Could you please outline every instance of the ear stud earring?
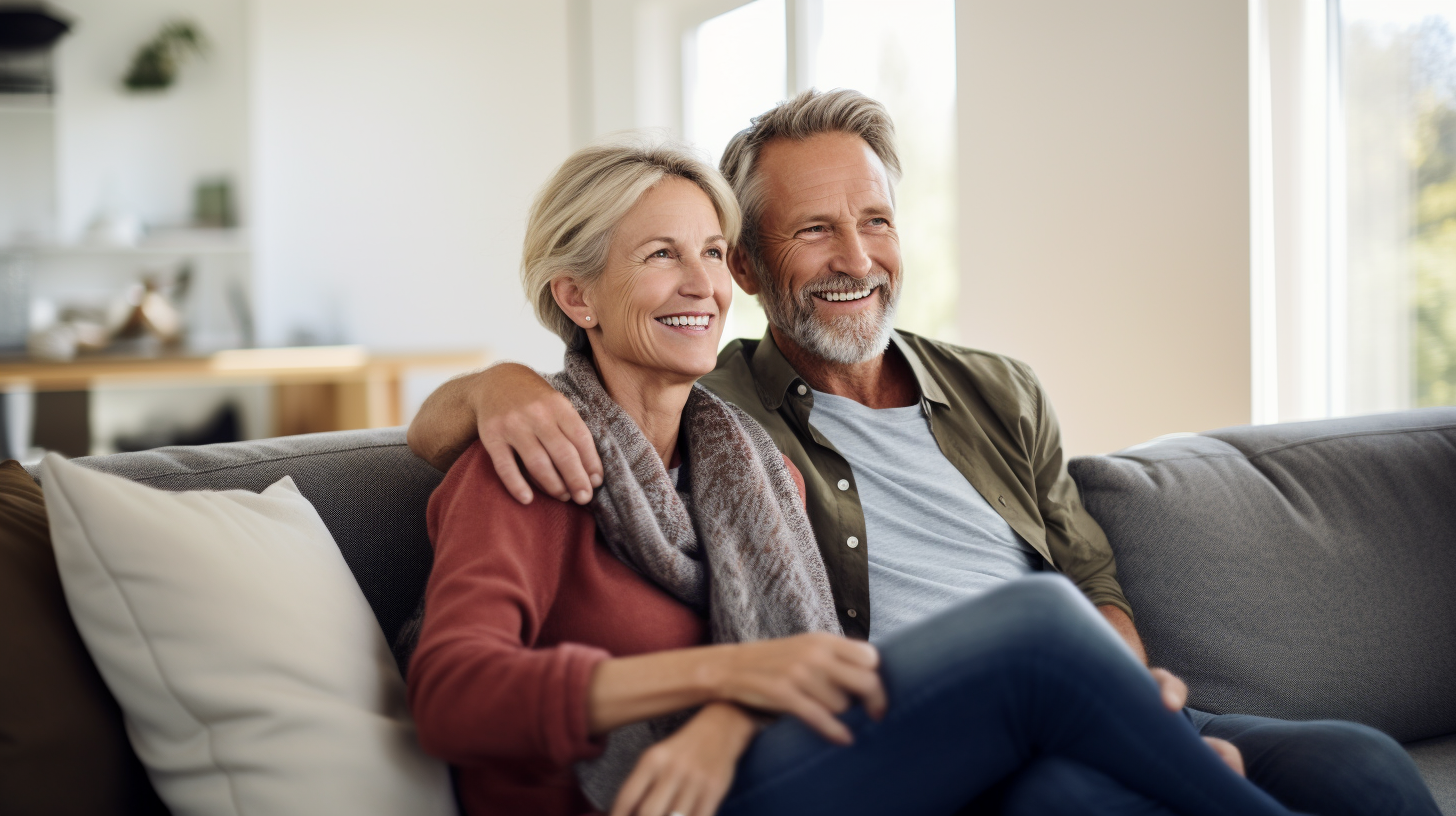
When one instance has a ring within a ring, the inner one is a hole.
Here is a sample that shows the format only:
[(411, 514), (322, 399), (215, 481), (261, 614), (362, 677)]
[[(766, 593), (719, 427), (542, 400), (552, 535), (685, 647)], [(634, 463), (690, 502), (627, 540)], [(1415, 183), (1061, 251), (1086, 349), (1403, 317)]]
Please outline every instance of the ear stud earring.
[(589, 323), (592, 319), (590, 315), (586, 315), (584, 319)]

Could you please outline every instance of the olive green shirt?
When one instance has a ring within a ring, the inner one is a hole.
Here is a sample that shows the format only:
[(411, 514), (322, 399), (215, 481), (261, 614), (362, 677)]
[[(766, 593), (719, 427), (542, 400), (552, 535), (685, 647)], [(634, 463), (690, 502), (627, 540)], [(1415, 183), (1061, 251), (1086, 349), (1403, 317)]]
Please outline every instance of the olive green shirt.
[[(1132, 615), (1116, 577), (1114, 558), (1104, 532), (1082, 506), (1077, 488), (1065, 469), (1057, 420), (1037, 378), (1027, 365), (1004, 356), (967, 349), (897, 331), (892, 344), (912, 368), (920, 393), (920, 402), (941, 452), (1018, 534), (1053, 568), (1068, 576), (1097, 605), (1113, 605)], [(761, 423), (804, 476), (809, 516), (828, 570), (841, 623), (846, 635), (867, 639), (872, 619), (869, 590), (868, 552), (875, 542), (869, 539), (852, 469), (831, 443), (810, 425), (813, 391), (781, 353), (769, 332), (761, 341), (734, 340), (720, 352), (716, 369), (699, 381), (719, 396), (743, 409)], [(849, 546), (851, 537), (864, 546)]]

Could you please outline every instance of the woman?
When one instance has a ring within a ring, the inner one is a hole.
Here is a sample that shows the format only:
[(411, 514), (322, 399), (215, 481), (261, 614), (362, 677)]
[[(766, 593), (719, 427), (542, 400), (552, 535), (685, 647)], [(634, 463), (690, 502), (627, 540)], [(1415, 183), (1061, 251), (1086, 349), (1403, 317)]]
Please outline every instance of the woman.
[(1048, 812), (1042, 792), (1075, 784), (1123, 798), (1148, 813), (1284, 814), (1283, 808), (1228, 769), (1181, 716), (1165, 710), (1154, 682), (1085, 599), (1064, 578), (1040, 577), (1014, 582), (888, 639), (882, 650), (840, 636), (827, 578), (802, 508), (802, 483), (761, 427), (693, 383), (712, 369), (732, 286), (725, 260), (741, 219), (731, 193), (718, 173), (678, 148), (613, 145), (587, 148), (567, 160), (539, 196), (529, 218), (522, 275), (540, 320), (568, 342), (566, 369), (553, 380), (588, 420), (606, 476), (590, 507), (544, 501), (522, 506), (507, 494), (479, 443), (457, 461), (430, 501), (428, 520), (436, 554), (420, 641), (409, 666), (410, 698), (424, 748), (459, 767), (461, 797), (468, 813), (576, 814), (609, 807), (613, 816), (732, 813), (950, 813), (1001, 784), (1009, 812)]

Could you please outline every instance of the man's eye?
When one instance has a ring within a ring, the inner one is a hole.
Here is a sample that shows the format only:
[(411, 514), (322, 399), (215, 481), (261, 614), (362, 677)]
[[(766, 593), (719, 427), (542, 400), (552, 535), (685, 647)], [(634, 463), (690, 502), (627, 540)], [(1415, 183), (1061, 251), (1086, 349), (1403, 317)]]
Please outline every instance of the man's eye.
[(801, 230), (801, 233), (823, 233), (826, 228), (822, 225), (815, 225)]
[(888, 219), (881, 217), (878, 217), (871, 219), (870, 223), (873, 225), (880, 226), (888, 225)]

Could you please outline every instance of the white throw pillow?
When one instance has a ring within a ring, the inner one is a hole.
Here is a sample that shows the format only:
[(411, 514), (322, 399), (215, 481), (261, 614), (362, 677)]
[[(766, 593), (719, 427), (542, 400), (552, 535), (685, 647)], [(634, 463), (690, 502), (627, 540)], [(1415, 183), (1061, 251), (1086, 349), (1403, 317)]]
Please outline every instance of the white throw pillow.
[(104, 679), (123, 709), (131, 741), (163, 800), (175, 815), (286, 816), (293, 814), (455, 814), (447, 769), (419, 749), (405, 702), (404, 687), (376, 619), (320, 517), (287, 476), (257, 495), (244, 491), (169, 493), (81, 467), (52, 454), (41, 465), (55, 555), (71, 614)]

